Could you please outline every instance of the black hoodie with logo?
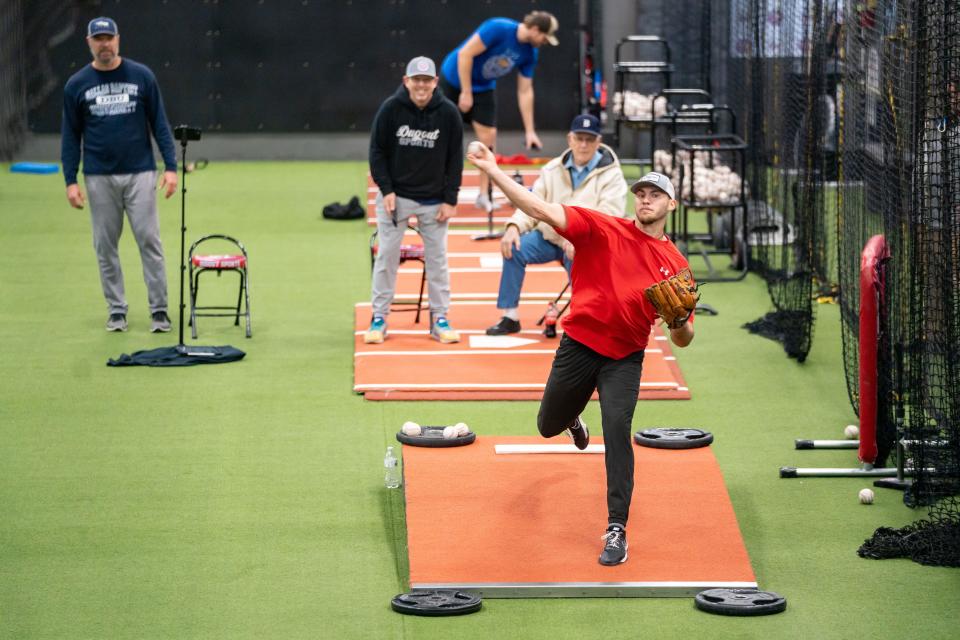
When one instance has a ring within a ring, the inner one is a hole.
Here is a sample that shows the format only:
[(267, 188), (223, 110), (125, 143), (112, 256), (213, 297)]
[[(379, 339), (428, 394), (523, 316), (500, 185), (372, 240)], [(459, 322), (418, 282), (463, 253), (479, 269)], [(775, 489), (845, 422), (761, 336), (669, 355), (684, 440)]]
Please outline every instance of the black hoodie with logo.
[(423, 202), (441, 202), (456, 205), (463, 167), (463, 131), (462, 118), (456, 106), (436, 90), (428, 104), (422, 110), (413, 103), (405, 86), (401, 85), (394, 95), (383, 102), (373, 121), (369, 152), (369, 161), (372, 178), (384, 195), (395, 193), (401, 197)]

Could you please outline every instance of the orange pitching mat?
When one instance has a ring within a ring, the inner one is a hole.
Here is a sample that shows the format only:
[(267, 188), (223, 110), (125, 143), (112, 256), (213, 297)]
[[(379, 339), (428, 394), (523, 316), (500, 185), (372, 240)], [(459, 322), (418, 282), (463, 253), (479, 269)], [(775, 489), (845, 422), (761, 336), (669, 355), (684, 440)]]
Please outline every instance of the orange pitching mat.
[[(485, 329), (500, 319), (494, 303), (485, 301), (454, 301), (448, 315), (451, 325), (461, 334), (461, 342), (454, 344), (442, 344), (429, 338), (429, 311), (423, 310), (420, 323), (415, 323), (413, 310), (391, 312), (389, 317), (387, 340), (381, 344), (364, 344), (363, 337), (371, 318), (370, 303), (358, 303), (355, 307), (354, 391), (372, 400), (537, 400), (541, 398), (559, 340), (545, 338), (536, 323), (546, 309), (546, 303), (521, 300), (520, 309), (522, 332), (506, 336), (485, 336)], [(657, 327), (646, 350), (640, 385), (639, 399), (690, 399), (690, 394), (666, 337)]]
[[(461, 186), (458, 196), (458, 215), (450, 221), (450, 226), (480, 226), (488, 224), (489, 217), (486, 211), (477, 209), (474, 203), (479, 193), (479, 170), (469, 169), (463, 171)], [(506, 220), (512, 215), (514, 210), (500, 190), (494, 187), (493, 194), (493, 201), (495, 206), (493, 218), (494, 226), (499, 229)], [(376, 226), (375, 200), (379, 190), (368, 173), (367, 180), (367, 221), (369, 225)], [(527, 187), (531, 187), (539, 174), (538, 170), (523, 169), (518, 171)], [(516, 173), (513, 169), (505, 168), (506, 172), (512, 176)]]
[[(710, 447), (686, 450), (663, 450), (634, 446), (636, 461), (635, 484), (628, 530), (628, 562), (614, 567), (600, 566), (601, 536), (607, 524), (603, 454), (576, 451), (564, 436), (553, 439), (479, 436), (472, 445), (444, 449), (403, 446), (403, 459), (411, 589), (461, 589), (492, 598), (529, 597), (688, 597), (708, 588), (756, 588), (756, 581), (720, 469)], [(547, 444), (569, 453), (497, 453), (497, 446), (529, 447)], [(592, 438), (590, 447), (602, 449), (602, 438)]]

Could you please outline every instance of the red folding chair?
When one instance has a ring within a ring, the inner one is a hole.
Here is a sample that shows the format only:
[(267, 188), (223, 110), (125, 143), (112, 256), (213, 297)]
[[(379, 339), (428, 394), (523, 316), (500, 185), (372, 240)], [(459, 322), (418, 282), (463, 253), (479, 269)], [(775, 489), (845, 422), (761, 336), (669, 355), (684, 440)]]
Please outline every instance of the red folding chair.
[[(240, 315), (244, 315), (246, 323), (246, 337), (250, 338), (252, 334), (249, 298), (248, 256), (243, 244), (233, 237), (221, 234), (213, 234), (202, 237), (192, 244), (189, 251), (190, 309), (191, 338), (197, 339), (197, 317), (235, 317), (235, 326), (239, 326)], [(239, 292), (236, 306), (197, 306), (200, 279), (200, 275), (208, 272), (215, 272), (219, 278), (224, 272), (236, 272), (239, 276)], [(236, 247), (239, 253), (223, 254), (196, 254), (197, 246), (212, 240), (218, 240), (230, 243)]]

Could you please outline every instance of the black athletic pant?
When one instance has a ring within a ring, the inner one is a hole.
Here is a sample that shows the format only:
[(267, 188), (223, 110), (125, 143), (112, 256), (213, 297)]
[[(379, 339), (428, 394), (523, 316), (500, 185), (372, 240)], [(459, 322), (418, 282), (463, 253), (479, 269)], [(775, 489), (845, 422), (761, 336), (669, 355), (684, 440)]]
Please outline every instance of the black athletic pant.
[(560, 342), (545, 389), (538, 417), (538, 429), (545, 438), (554, 437), (570, 426), (583, 411), (595, 389), (599, 395), (605, 451), (605, 461), (607, 485), (608, 523), (627, 524), (634, 481), (634, 454), (631, 440), (632, 420), (637, 402), (644, 351), (638, 351), (618, 360), (603, 356), (564, 334)]

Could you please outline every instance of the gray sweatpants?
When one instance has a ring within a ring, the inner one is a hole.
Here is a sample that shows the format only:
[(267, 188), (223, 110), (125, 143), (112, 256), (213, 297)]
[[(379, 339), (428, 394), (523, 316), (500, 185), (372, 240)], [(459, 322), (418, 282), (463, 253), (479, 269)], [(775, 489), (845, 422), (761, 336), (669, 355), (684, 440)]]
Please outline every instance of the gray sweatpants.
[(148, 171), (134, 174), (106, 175), (85, 175), (84, 180), (87, 190), (93, 233), (93, 242), (98, 261), (102, 288), (110, 313), (127, 313), (123, 276), (118, 249), (125, 213), (139, 248), (151, 315), (154, 311), (167, 311), (167, 285), (163, 250), (160, 237), (155, 172)]
[(388, 316), (395, 292), (400, 249), (409, 217), (416, 214), (420, 233), (423, 240), (429, 302), (431, 315), (447, 315), (449, 310), (450, 290), (447, 256), (447, 221), (438, 222), (436, 218), (440, 208), (439, 204), (423, 205), (413, 200), (397, 196), (396, 201), (397, 226), (394, 226), (390, 215), (383, 206), (382, 194), (377, 193), (376, 206), (379, 248), (373, 271), (372, 286), (372, 309), (374, 315)]

